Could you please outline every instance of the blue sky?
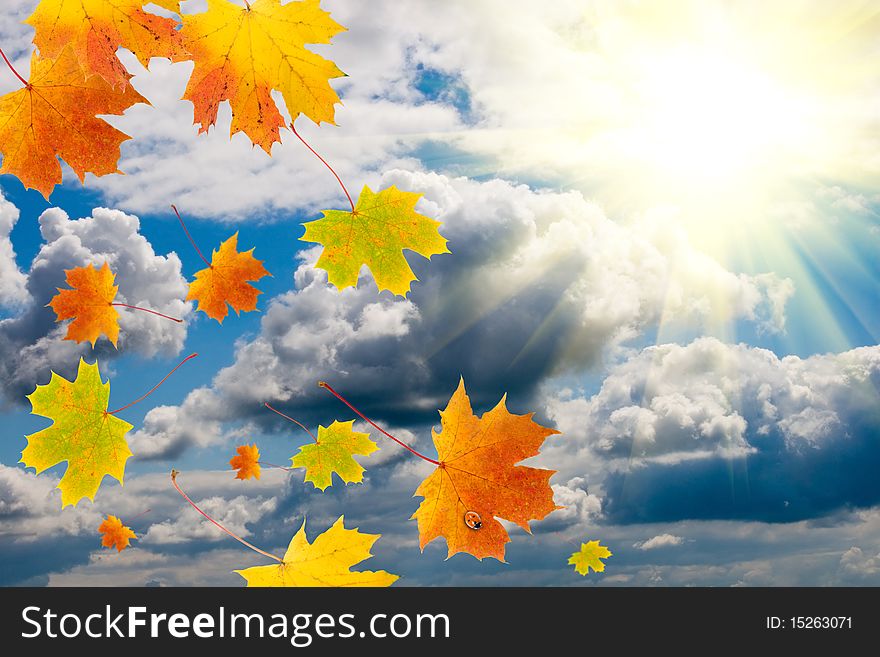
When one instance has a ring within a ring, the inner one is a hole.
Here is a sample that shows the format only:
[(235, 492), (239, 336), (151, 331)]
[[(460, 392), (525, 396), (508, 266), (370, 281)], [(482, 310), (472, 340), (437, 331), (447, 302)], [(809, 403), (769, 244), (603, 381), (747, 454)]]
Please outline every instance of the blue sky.
[[(667, 1), (661, 10), (620, 6), (601, 11), (562, 1), (543, 12), (529, 3), (497, 4), (372, 3), (369, 10), (341, 0), (322, 3), (349, 30), (319, 50), (344, 69), (337, 127), (297, 123), (310, 143), (333, 163), (351, 191), (392, 185), (424, 194), (419, 210), (442, 221), (451, 255), (408, 258), (420, 280), (406, 300), (379, 292), (364, 269), (357, 289), (337, 292), (314, 265), (319, 250), (299, 240), (303, 223), (347, 202), (332, 177), (288, 132), (269, 158), (239, 134), (229, 140), (227, 107), (208, 136), (197, 136), (190, 104), (179, 100), (190, 66), (154, 60), (148, 73), (122, 52), (151, 107), (137, 107), (112, 122), (135, 138), (123, 146), (120, 175), (78, 182), (68, 169), (49, 203), (10, 176), (0, 176), (0, 220), (20, 214), (5, 239), (16, 255), (0, 265), (0, 352), (5, 360), (0, 404), (5, 436), (0, 452), (2, 584), (239, 585), (234, 569), (262, 563), (201, 520), (173, 491), (166, 473), (175, 466), (187, 491), (225, 524), (265, 549), (281, 550), (306, 515), (312, 534), (342, 515), (364, 531), (383, 534), (368, 565), (399, 573), (402, 585), (880, 585), (880, 489), (873, 474), (880, 463), (880, 312), (880, 174), (876, 125), (877, 72), (858, 65), (880, 40), (880, 19), (857, 3), (760, 6)], [(312, 426), (353, 418), (315, 383), (324, 378), (391, 431), (432, 455), (429, 431), (462, 374), (478, 414), (490, 409), (506, 391), (510, 408), (561, 430), (529, 464), (559, 471), (551, 481), (560, 510), (533, 525), (533, 536), (512, 528), (506, 564), (459, 555), (447, 561), (442, 539), (419, 552), (412, 493), (430, 470), (382, 438), (379, 453), (364, 459), (366, 483), (315, 490), (297, 473), (266, 469), (260, 481), (236, 482), (226, 468), (237, 444), (257, 442), (265, 461), (284, 464), (307, 438), (303, 432), (260, 407), (265, 400)], [(47, 424), (29, 413), (22, 392), (97, 354), (117, 407), (139, 396), (192, 351), (201, 354), (123, 417), (134, 425), (124, 488), (106, 478), (95, 501), (60, 511), (59, 467), (37, 476), (17, 463), (27, 435)], [(131, 298), (148, 290), (155, 307), (184, 315), (182, 328), (129, 318), (118, 353), (64, 343), (41, 309), (66, 266), (105, 257), (131, 273), (118, 284)], [(169, 208), (177, 204), (205, 254), (234, 232), (274, 276), (260, 280), (259, 312), (228, 316), (222, 326), (182, 302), (181, 287), (203, 266)], [(28, 68), (31, 0), (17, 0), (0, 25), (0, 41), (21, 71)], [(140, 539), (123, 554), (101, 550), (95, 528), (105, 514), (131, 518), (132, 524)], [(604, 574), (581, 578), (565, 562), (582, 541), (600, 539), (614, 551)]]

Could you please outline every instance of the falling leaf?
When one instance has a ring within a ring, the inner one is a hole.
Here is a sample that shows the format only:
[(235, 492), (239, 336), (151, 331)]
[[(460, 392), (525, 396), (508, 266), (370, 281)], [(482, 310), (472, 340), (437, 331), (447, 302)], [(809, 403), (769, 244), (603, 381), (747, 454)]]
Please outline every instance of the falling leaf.
[(63, 158), (83, 183), (86, 171), (98, 176), (118, 173), (117, 164), (120, 157), (120, 144), (130, 138), (96, 115), (119, 115), (136, 103), (147, 101), (129, 85), (123, 91), (115, 90), (99, 76), (92, 76), (86, 80), (72, 50), (66, 47), (56, 60), (32, 56), (30, 81), (27, 87), (0, 97), (0, 150), (4, 157), (0, 172), (15, 175), (25, 187), (39, 190), (47, 200), (54, 187), (62, 182), (62, 171), (58, 158)]
[(605, 547), (600, 545), (598, 539), (587, 543), (582, 543), (580, 550), (572, 554), (567, 563), (575, 566), (575, 570), (581, 575), (586, 576), (591, 568), (596, 572), (603, 572), (605, 568), (605, 564), (600, 560), (612, 556), (612, 553)]
[(75, 505), (84, 497), (93, 499), (105, 474), (114, 477), (122, 484), (126, 460), (132, 455), (124, 436), (133, 426), (107, 412), (110, 392), (110, 382), (102, 383), (97, 362), (91, 365), (80, 359), (77, 377), (74, 381), (69, 381), (53, 372), (49, 384), (37, 387), (28, 397), (32, 405), (32, 413), (53, 420), (52, 425), (36, 433), (26, 436), (28, 443), (22, 453), (21, 463), (39, 473), (66, 460), (67, 468), (57, 487), (62, 491), (62, 506)]
[(537, 425), (531, 415), (513, 415), (506, 409), (504, 396), (495, 408), (478, 418), (474, 415), (462, 380), (441, 416), (441, 432), (431, 431), (441, 465), (421, 483), (415, 494), (425, 498), (412, 517), (418, 520), (421, 549), (440, 535), (446, 538), (449, 557), (458, 552), (467, 552), (480, 559), (488, 555), (504, 562), (505, 544), (511, 539), (496, 518), (506, 519), (529, 531), (529, 520), (543, 518), (557, 508), (548, 481), (555, 471), (514, 465), (523, 459), (537, 455), (545, 439), (558, 431)]
[(121, 519), (109, 514), (99, 527), (98, 530), (103, 535), (101, 544), (105, 547), (115, 547), (119, 553), (124, 549), (129, 546), (129, 539), (137, 539), (136, 534), (128, 527), (122, 524)]
[(305, 48), (305, 44), (327, 44), (335, 34), (345, 30), (319, 7), (319, 0), (305, 0), (282, 5), (280, 0), (255, 0), (245, 7), (222, 0), (208, 0), (208, 12), (183, 16), (181, 34), (184, 46), (196, 63), (183, 98), (194, 103), (194, 122), (200, 125), (200, 132), (206, 132), (216, 121), (219, 104), (228, 99), (232, 109), (231, 135), (241, 131), (268, 153), (273, 143), (280, 141), (279, 129), (286, 123), (271, 95), (273, 90), (280, 91), (292, 120), (302, 113), (317, 123), (334, 123), (334, 105), (340, 101), (328, 79), (344, 76), (335, 64)]
[(261, 470), (258, 462), (260, 457), (259, 450), (255, 444), (253, 445), (244, 445), (236, 447), (237, 455), (230, 460), (230, 466), (238, 471), (235, 478), (245, 480), (253, 477), (259, 480)]
[(219, 249), (212, 252), (211, 266), (196, 273), (195, 280), (191, 283), (186, 301), (197, 300), (199, 310), (221, 323), (228, 313), (227, 303), (239, 314), (242, 311), (252, 311), (256, 309), (257, 296), (262, 293), (246, 281), (255, 281), (265, 276), (271, 276), (259, 260), (252, 257), (253, 249), (246, 252), (238, 252), (237, 247), (238, 232), (222, 243)]
[(247, 586), (264, 587), (388, 587), (399, 577), (385, 571), (350, 571), (351, 567), (371, 557), (370, 548), (381, 535), (364, 534), (355, 529), (345, 529), (342, 515), (329, 529), (315, 538), (314, 543), (309, 543), (305, 531), (305, 521), (292, 539), (281, 563), (277, 565), (259, 566), (236, 571), (247, 581)]
[(335, 421), (328, 427), (319, 426), (317, 442), (303, 445), (298, 453), (291, 460), (294, 468), (302, 467), (306, 469), (305, 481), (311, 481), (316, 488), (323, 490), (332, 485), (332, 476), (334, 472), (346, 483), (362, 482), (364, 468), (354, 460), (353, 455), (368, 455), (379, 449), (368, 433), (353, 432), (353, 420), (346, 422)]
[(305, 233), (300, 240), (324, 244), (324, 248), (315, 266), (327, 270), (329, 282), (341, 290), (347, 287), (356, 286), (361, 265), (367, 265), (372, 273), (379, 290), (388, 289), (395, 295), (406, 296), (412, 281), (417, 280), (403, 254), (404, 249), (413, 251), (429, 259), (434, 254), (448, 253), (447, 240), (438, 233), (439, 222), (415, 212), (415, 206), (421, 194), (402, 191), (392, 186), (375, 194), (365, 185), (353, 211), (324, 210), (322, 219), (305, 223)]
[(93, 346), (102, 333), (116, 346), (119, 333), (118, 313), (112, 304), (118, 289), (114, 282), (115, 276), (105, 261), (101, 268), (87, 266), (66, 270), (66, 282), (72, 289), (67, 290), (58, 288), (58, 294), (54, 296), (48, 305), (56, 312), (58, 322), (73, 318), (69, 325), (64, 339), (79, 342), (89, 341)]
[(175, 20), (143, 11), (143, 6), (151, 3), (179, 14), (179, 0), (50, 0), (41, 0), (33, 14), (25, 21), (35, 28), (34, 41), (42, 57), (56, 58), (69, 43), (87, 75), (97, 74), (112, 86), (124, 87), (131, 76), (116, 55), (117, 48), (123, 47), (135, 54), (142, 65), (147, 68), (152, 57), (164, 57), (179, 60), (185, 57)]

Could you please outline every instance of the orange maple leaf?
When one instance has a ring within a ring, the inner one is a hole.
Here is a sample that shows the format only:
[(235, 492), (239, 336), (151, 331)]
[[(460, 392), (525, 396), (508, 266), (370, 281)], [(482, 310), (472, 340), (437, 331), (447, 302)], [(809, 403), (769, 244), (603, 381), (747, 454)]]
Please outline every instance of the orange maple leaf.
[(340, 99), (329, 83), (329, 79), (344, 76), (335, 64), (305, 48), (305, 43), (326, 44), (336, 34), (345, 30), (320, 8), (319, 0), (305, 0), (283, 4), (278, 0), (252, 0), (244, 6), (233, 4), (227, 0), (208, 0), (208, 11), (199, 14), (183, 15), (181, 33), (184, 48), (191, 54), (195, 66), (183, 97), (194, 104), (194, 121), (204, 133), (215, 123), (220, 102), (229, 100), (232, 111), (231, 135), (241, 131), (269, 154), (273, 143), (280, 141), (279, 131), (286, 123), (271, 95), (273, 90), (280, 91), (292, 121), (302, 112), (316, 123), (334, 121), (334, 106)]
[(129, 546), (129, 539), (137, 539), (136, 534), (128, 527), (124, 525), (118, 517), (109, 514), (97, 529), (103, 535), (101, 544), (105, 547), (115, 547), (119, 553), (124, 549)]
[(197, 300), (199, 310), (221, 323), (228, 313), (227, 304), (233, 308), (238, 315), (242, 311), (252, 311), (256, 309), (257, 296), (262, 293), (246, 281), (255, 281), (271, 274), (263, 267), (262, 262), (252, 257), (253, 249), (241, 253), (237, 249), (237, 232), (223, 243), (218, 250), (213, 251), (210, 266), (196, 273), (195, 280), (191, 283), (186, 301)]
[(105, 261), (101, 268), (87, 266), (66, 270), (66, 282), (72, 289), (57, 288), (58, 292), (47, 305), (55, 311), (58, 323), (73, 317), (64, 339), (79, 342), (88, 341), (94, 346), (97, 339), (103, 334), (116, 346), (119, 333), (118, 312), (112, 304), (119, 287), (114, 284), (115, 276)]
[(67, 162), (83, 183), (86, 171), (101, 176), (119, 172), (117, 166), (120, 155), (120, 144), (130, 138), (96, 115), (119, 115), (136, 103), (149, 102), (129, 85), (123, 91), (115, 90), (100, 76), (85, 77), (71, 48), (65, 48), (56, 60), (32, 55), (30, 80), (25, 88), (7, 94), (0, 98), (0, 150), (3, 154), (3, 163), (0, 172), (15, 175), (25, 187), (39, 190), (47, 200), (54, 187), (62, 182), (62, 171), (58, 157)]
[(440, 536), (446, 538), (449, 557), (458, 552), (467, 552), (480, 559), (488, 555), (504, 562), (505, 544), (510, 541), (508, 533), (496, 518), (506, 519), (529, 531), (529, 520), (540, 520), (559, 507), (554, 504), (549, 479), (556, 471), (515, 465), (521, 460), (537, 455), (545, 439), (559, 431), (541, 426), (532, 420), (533, 414), (513, 415), (505, 407), (506, 394), (496, 407), (479, 418), (474, 415), (462, 379), (446, 408), (441, 413), (441, 432), (431, 431), (441, 465), (419, 485), (414, 494), (425, 498), (411, 518), (418, 520), (421, 548)]
[(237, 455), (230, 460), (230, 466), (238, 471), (235, 478), (245, 480), (254, 477), (259, 480), (261, 471), (259, 463), (260, 456), (258, 447), (255, 445), (244, 445), (236, 447)]
[(143, 6), (152, 3), (174, 12), (179, 12), (179, 0), (51, 0), (42, 0), (26, 22), (35, 28), (34, 41), (42, 57), (56, 58), (69, 43), (87, 74), (98, 74), (111, 85), (124, 87), (131, 77), (115, 53), (120, 46), (131, 51), (146, 68), (152, 57), (166, 57), (178, 61), (186, 56), (174, 20), (143, 11)]

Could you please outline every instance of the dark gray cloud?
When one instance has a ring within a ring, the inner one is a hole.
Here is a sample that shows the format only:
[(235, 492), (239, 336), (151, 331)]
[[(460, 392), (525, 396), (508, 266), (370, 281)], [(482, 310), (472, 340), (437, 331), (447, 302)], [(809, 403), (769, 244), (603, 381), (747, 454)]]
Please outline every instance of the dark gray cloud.
[(267, 400), (311, 423), (328, 421), (345, 409), (315, 384), (325, 379), (367, 412), (388, 423), (413, 428), (431, 426), (462, 375), (476, 406), (492, 405), (507, 391), (514, 407), (529, 404), (538, 385), (551, 373), (580, 370), (599, 362), (605, 350), (637, 336), (664, 316), (698, 323), (719, 317), (749, 320), (776, 331), (784, 324), (784, 305), (792, 290), (791, 282), (771, 274), (751, 276), (732, 273), (692, 247), (681, 232), (652, 224), (619, 226), (578, 193), (540, 192), (499, 180), (484, 182), (393, 170), (382, 183), (424, 193), (419, 210), (442, 221), (452, 254), (436, 256), (430, 261), (411, 254), (408, 258), (419, 278), (407, 300), (378, 293), (369, 275), (363, 275), (357, 289), (339, 291), (327, 285), (325, 273), (312, 267), (321, 247), (305, 251), (295, 277), (295, 289), (272, 300), (265, 312), (258, 337), (239, 343), (234, 364), (218, 372), (211, 386), (194, 390), (180, 406), (153, 408), (133, 438), (139, 456), (160, 458), (193, 444), (206, 445), (222, 440), (225, 422), (246, 422), (267, 430), (280, 426), (277, 418), (260, 407)]
[[(33, 391), (36, 385), (48, 381), (50, 369), (66, 377), (73, 376), (80, 356), (98, 356), (102, 361), (126, 352), (133, 352), (148, 357), (158, 354), (173, 355), (181, 351), (187, 332), (187, 322), (180, 324), (146, 313), (120, 309), (120, 334), (117, 351), (106, 338), (99, 339), (93, 350), (90, 344), (63, 340), (67, 325), (57, 323), (54, 311), (46, 306), (59, 288), (65, 288), (65, 270), (90, 264), (100, 266), (106, 261), (116, 274), (117, 301), (147, 308), (187, 321), (193, 304), (183, 301), (187, 292), (187, 283), (181, 272), (181, 263), (176, 254), (157, 255), (148, 240), (139, 234), (139, 219), (117, 210), (96, 207), (91, 217), (72, 220), (59, 208), (49, 208), (39, 218), (41, 234), (44, 242), (23, 279), (25, 299), (18, 304), (16, 314), (0, 321), (0, 405), (24, 404), (26, 395)], [(0, 240), (0, 260), (2, 260), (2, 240)]]
[(789, 521), (815, 517), (848, 507), (867, 507), (880, 502), (876, 473), (880, 463), (880, 404), (880, 347), (865, 347), (839, 354), (780, 358), (765, 350), (703, 338), (684, 346), (670, 344), (649, 348), (612, 369), (598, 393), (590, 398), (555, 394), (548, 402), (548, 413), (568, 439), (545, 450), (543, 463), (562, 463), (566, 475), (586, 475), (602, 488), (603, 508), (610, 522), (674, 521), (686, 518), (734, 518)]

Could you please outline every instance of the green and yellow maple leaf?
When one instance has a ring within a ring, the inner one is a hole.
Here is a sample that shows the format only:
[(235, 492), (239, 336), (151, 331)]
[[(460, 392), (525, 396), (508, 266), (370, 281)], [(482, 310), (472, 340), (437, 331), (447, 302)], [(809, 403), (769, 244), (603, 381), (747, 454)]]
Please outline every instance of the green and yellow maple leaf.
[(66, 460), (67, 468), (58, 485), (62, 493), (62, 508), (76, 504), (84, 497), (93, 499), (105, 475), (114, 476), (122, 485), (126, 460), (132, 455), (124, 435), (132, 429), (132, 425), (107, 412), (111, 384), (102, 382), (97, 362), (89, 365), (81, 358), (75, 381), (69, 381), (53, 372), (49, 384), (37, 387), (28, 397), (32, 405), (32, 413), (53, 420), (52, 425), (36, 433), (26, 436), (28, 443), (22, 453), (21, 462), (27, 467), (33, 467), (39, 473)]
[(605, 568), (605, 564), (600, 560), (612, 556), (612, 552), (605, 546), (601, 546), (599, 540), (594, 540), (586, 543), (582, 543), (580, 550), (572, 554), (568, 561), (568, 564), (574, 565), (577, 572), (582, 575), (586, 576), (591, 568), (596, 572), (603, 572)]
[(293, 467), (306, 469), (305, 481), (311, 481), (316, 488), (323, 490), (332, 485), (332, 475), (334, 471), (345, 483), (357, 483), (362, 481), (364, 469), (352, 456), (356, 454), (366, 456), (379, 449), (377, 444), (369, 438), (369, 434), (353, 431), (353, 420), (345, 422), (334, 421), (329, 427), (318, 426), (317, 442), (303, 445), (298, 453), (291, 459)]
[(370, 548), (381, 535), (364, 534), (355, 529), (344, 529), (344, 519), (341, 515), (328, 530), (316, 537), (313, 543), (309, 543), (305, 531), (305, 521), (292, 539), (281, 563), (274, 565), (253, 567), (235, 571), (247, 581), (247, 586), (260, 587), (388, 587), (399, 577), (385, 571), (350, 571), (351, 567), (371, 557)]
[(402, 191), (392, 186), (375, 194), (365, 185), (353, 211), (325, 210), (321, 219), (303, 224), (306, 229), (301, 241), (321, 243), (324, 248), (315, 266), (328, 271), (328, 281), (340, 290), (356, 285), (362, 264), (368, 266), (380, 291), (387, 289), (396, 295), (406, 296), (412, 282), (417, 280), (403, 254), (404, 249), (413, 251), (429, 259), (433, 255), (448, 253), (447, 240), (440, 235), (438, 228), (442, 223), (415, 212), (415, 206), (421, 194)]

